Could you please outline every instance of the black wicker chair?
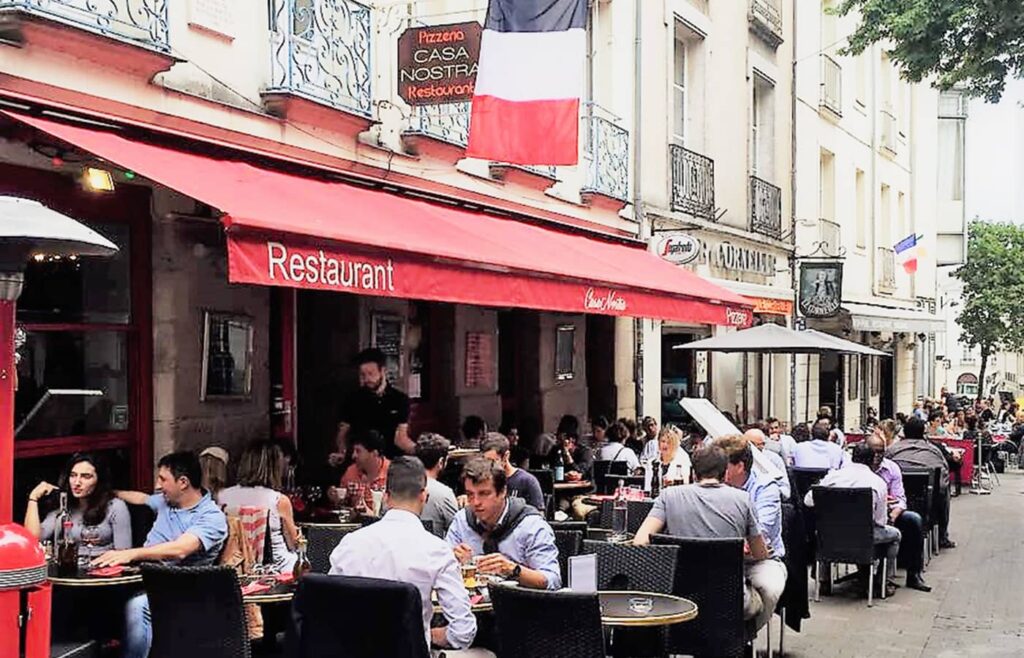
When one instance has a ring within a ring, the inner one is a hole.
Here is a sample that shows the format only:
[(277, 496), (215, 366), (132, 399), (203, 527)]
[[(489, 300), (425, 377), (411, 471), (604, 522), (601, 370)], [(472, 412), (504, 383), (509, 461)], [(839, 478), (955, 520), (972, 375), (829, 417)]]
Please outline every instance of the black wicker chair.
[[(430, 653), (425, 640), (420, 593), (409, 583), (371, 578), (309, 574), (300, 581), (293, 601), (291, 618), (287, 633), (286, 658), (376, 658), (383, 655), (392, 658), (429, 658)], [(359, 623), (346, 623), (346, 620), (359, 620)]]
[[(873, 493), (870, 488), (839, 488), (814, 486), (813, 494), (817, 541), (816, 560), (827, 565), (830, 581), (832, 574), (832, 563), (864, 565), (869, 566), (868, 591), (868, 607), (873, 605), (874, 581), (879, 560), (876, 553), (884, 547), (877, 548), (874, 542)], [(881, 561), (881, 592), (884, 599), (887, 573), (887, 560), (883, 557)], [(815, 601), (820, 600), (821, 569), (817, 568), (815, 580)]]
[(573, 556), (579, 555), (582, 549), (584, 533), (579, 530), (558, 530), (554, 530), (555, 538), (555, 544), (558, 550), (558, 559), (563, 587), (568, 586), (568, 559)]
[(600, 604), (597, 593), (552, 592), (498, 585), (490, 587), (499, 645), (498, 658), (606, 658), (604, 636), (601, 624)]
[[(652, 592), (670, 594), (674, 585), (678, 548), (674, 546), (637, 546), (588, 540), (583, 542), (583, 554), (597, 554), (597, 585), (599, 590)], [(666, 654), (668, 631), (666, 627), (654, 628), (625, 628), (616, 630), (612, 643), (612, 654), (618, 656), (661, 656)]]
[(586, 521), (550, 521), (549, 524), (552, 529), (556, 531), (561, 530), (569, 530), (578, 531), (585, 534), (588, 528)]
[(233, 568), (216, 566), (194, 567), (174, 567), (154, 564), (142, 566), (143, 585), (149, 600), (153, 638), (149, 658), (179, 658), (184, 655), (193, 658), (248, 658), (251, 654), (244, 609), (236, 572)]
[(527, 471), (537, 479), (543, 494), (551, 495), (554, 491), (554, 475), (552, 471), (548, 469), (534, 469), (532, 468)]
[(933, 507), (932, 499), (935, 494), (932, 483), (933, 479), (932, 473), (926, 469), (902, 469), (902, 480), (907, 501), (907, 509), (921, 516), (924, 541), (921, 548), (923, 557), (926, 562), (930, 560), (931, 555), (930, 544), (930, 538), (934, 524), (932, 515)]
[(155, 521), (156, 516), (152, 509), (147, 505), (143, 505), (127, 504), (128, 507), (132, 537), (132, 547), (142, 547)]
[(625, 479), (628, 475), (628, 466), (626, 462), (616, 462), (602, 460), (594, 462), (592, 472), (597, 494), (605, 494), (612, 493), (615, 489), (619, 479)]
[(824, 476), (828, 473), (828, 469), (812, 468), (792, 468), (789, 473), (793, 495), (800, 505), (807, 493), (811, 488), (819, 483)]
[(698, 606), (698, 617), (693, 621), (672, 626), (669, 632), (669, 652), (673, 654), (685, 654), (701, 657), (729, 658), (744, 656), (746, 641), (743, 614), (744, 578), (742, 539), (697, 539), (655, 534), (651, 537), (654, 544), (677, 546), (679, 550), (674, 584), (672, 593), (692, 601)]
[(344, 536), (360, 528), (359, 524), (340, 524), (338, 525), (309, 525), (304, 528), (307, 541), (307, 554), (312, 572), (326, 574), (330, 569), (330, 555)]
[(627, 501), (627, 532), (631, 534), (636, 534), (642, 524), (649, 514), (655, 504), (652, 500), (644, 500), (640, 501)]

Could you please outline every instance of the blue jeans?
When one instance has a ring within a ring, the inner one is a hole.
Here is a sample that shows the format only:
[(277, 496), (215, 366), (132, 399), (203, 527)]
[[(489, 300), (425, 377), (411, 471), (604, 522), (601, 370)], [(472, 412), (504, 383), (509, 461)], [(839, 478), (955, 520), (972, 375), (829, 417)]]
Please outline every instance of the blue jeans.
[(152, 642), (152, 626), (150, 609), (147, 594), (141, 593), (128, 600), (125, 609), (125, 633), (123, 658), (147, 658)]

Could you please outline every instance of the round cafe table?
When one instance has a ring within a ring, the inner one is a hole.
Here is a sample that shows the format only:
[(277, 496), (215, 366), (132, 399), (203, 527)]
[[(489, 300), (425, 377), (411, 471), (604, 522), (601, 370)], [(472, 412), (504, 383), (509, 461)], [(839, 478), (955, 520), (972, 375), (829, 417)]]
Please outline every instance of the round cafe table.
[[(672, 595), (646, 592), (614, 591), (602, 591), (598, 593), (600, 602), (602, 624), (606, 626), (619, 627), (642, 627), (665, 626), (688, 621), (697, 617), (698, 606), (690, 600)], [(629, 601), (636, 598), (650, 599), (652, 604), (650, 611), (640, 612), (631, 609)]]
[(555, 493), (565, 495), (571, 495), (580, 493), (591, 490), (593, 487), (593, 483), (589, 481), (580, 480), (582, 481), (567, 481), (554, 483), (553, 488)]
[(142, 584), (142, 576), (137, 567), (127, 567), (120, 575), (107, 577), (91, 575), (87, 570), (78, 570), (75, 574), (67, 575), (57, 575), (57, 571), (54, 565), (49, 566), (47, 580), (55, 586), (84, 588), (89, 587), (96, 588), (138, 584)]

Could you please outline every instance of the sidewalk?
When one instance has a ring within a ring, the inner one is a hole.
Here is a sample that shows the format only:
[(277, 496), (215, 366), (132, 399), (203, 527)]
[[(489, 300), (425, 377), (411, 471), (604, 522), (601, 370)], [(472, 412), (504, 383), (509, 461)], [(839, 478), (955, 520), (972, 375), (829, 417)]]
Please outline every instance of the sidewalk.
[[(856, 598), (840, 589), (835, 597), (823, 597), (819, 603), (811, 602), (811, 619), (805, 621), (801, 634), (787, 630), (785, 643), (786, 655), (796, 658), (904, 656), (935, 658), (1024, 656), (1024, 475), (1015, 472), (999, 476), (1002, 484), (988, 497), (965, 494), (952, 500), (950, 536), (959, 546), (934, 557), (924, 576), (934, 590), (928, 594), (900, 588), (891, 599), (875, 600), (875, 607), (868, 609), (866, 599)], [(778, 616), (773, 624), (773, 651), (778, 648)], [(764, 650), (763, 633), (754, 647)], [(901, 569), (897, 581), (902, 584), (904, 574)]]

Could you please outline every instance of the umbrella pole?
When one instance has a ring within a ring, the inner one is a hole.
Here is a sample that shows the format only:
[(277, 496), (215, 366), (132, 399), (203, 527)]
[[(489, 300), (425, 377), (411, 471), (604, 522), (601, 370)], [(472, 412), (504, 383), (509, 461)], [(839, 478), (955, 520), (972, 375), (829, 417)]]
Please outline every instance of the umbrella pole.
[(805, 391), (805, 421), (809, 419), (809, 398), (810, 394), (811, 358), (811, 354), (806, 354), (806, 368)]
[(15, 371), (14, 348), (15, 318), (15, 299), (0, 299), (0, 524), (11, 523), (13, 519), (14, 457), (14, 417)]
[(768, 363), (767, 394), (765, 418), (773, 416), (772, 415), (773, 369), (774, 355), (770, 353), (767, 356)]

